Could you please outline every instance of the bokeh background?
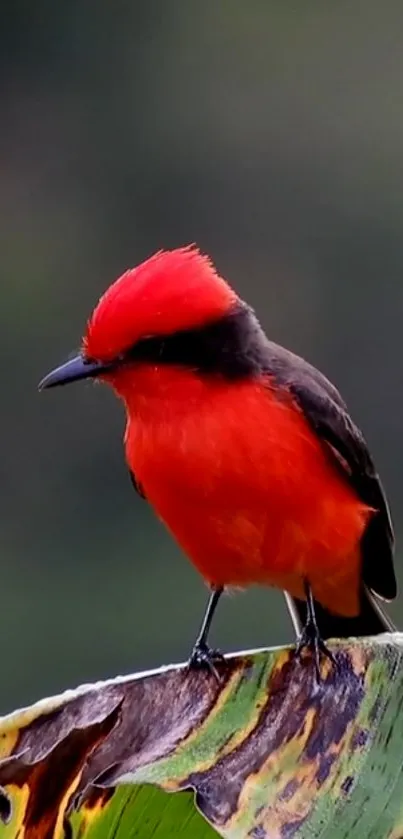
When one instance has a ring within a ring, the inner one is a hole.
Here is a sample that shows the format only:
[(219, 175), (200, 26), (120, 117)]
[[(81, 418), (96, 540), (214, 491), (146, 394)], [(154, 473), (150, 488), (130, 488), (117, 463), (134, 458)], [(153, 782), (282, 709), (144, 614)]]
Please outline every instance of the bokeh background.
[[(397, 2), (286, 3), (282, 0), (154, 0), (144, 1), (15, 0), (2, 6), (0, 33), (1, 128), (0, 134), (1, 382), (1, 711), (81, 682), (183, 659), (189, 651), (206, 599), (205, 587), (144, 503), (134, 494), (124, 465), (121, 442), (124, 420), (122, 409), (106, 388), (84, 385), (38, 395), (35, 387), (40, 377), (77, 347), (86, 317), (109, 281), (159, 248), (195, 242), (212, 255), (219, 269), (257, 309), (270, 336), (317, 363), (341, 388), (374, 453), (390, 497), (400, 546), (403, 522), (403, 340), (403, 50), (403, 5)], [(217, 617), (213, 638), (223, 649), (287, 642), (293, 634), (281, 594), (253, 591), (225, 600)], [(401, 599), (389, 610), (401, 627)]]

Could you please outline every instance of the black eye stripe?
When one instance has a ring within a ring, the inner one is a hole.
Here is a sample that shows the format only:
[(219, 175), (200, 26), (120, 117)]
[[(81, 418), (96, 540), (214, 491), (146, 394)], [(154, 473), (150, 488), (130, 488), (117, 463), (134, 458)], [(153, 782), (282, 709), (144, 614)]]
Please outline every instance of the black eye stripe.
[(236, 307), (225, 316), (214, 322), (198, 328), (180, 331), (170, 335), (150, 337), (141, 340), (123, 354), (118, 360), (122, 362), (138, 361), (186, 367), (202, 374), (217, 374), (229, 379), (241, 378), (256, 374), (263, 370), (267, 359), (266, 339), (251, 309), (245, 303), (238, 303)]

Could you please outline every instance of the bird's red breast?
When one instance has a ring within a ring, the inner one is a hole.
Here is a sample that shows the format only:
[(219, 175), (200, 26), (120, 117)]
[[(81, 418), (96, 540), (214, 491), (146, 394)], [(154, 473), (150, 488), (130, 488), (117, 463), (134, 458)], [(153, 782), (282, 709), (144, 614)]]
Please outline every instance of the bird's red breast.
[(125, 442), (127, 460), (140, 482), (148, 499), (189, 557), (210, 584), (242, 587), (255, 583), (274, 585), (287, 590), (294, 596), (303, 597), (303, 578), (308, 578), (316, 598), (329, 610), (345, 615), (357, 614), (361, 566), (360, 540), (372, 511), (358, 497), (337, 468), (334, 459), (310, 426), (290, 394), (267, 378), (230, 383), (219, 379), (203, 379), (188, 370), (144, 364), (107, 377), (127, 403), (128, 419)]

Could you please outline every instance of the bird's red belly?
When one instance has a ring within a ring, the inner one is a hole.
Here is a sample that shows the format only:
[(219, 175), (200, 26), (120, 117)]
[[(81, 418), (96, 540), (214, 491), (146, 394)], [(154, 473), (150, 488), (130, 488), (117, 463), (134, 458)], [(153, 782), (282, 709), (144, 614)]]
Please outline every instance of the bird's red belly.
[(303, 597), (303, 579), (308, 579), (318, 600), (339, 614), (355, 614), (358, 610), (358, 593), (361, 567), (360, 540), (370, 512), (359, 500), (334, 464), (323, 443), (313, 434), (304, 417), (288, 399), (279, 399), (256, 387), (248, 387), (242, 397), (238, 390), (233, 405), (229, 396), (186, 418), (176, 434), (163, 432), (159, 426), (129, 429), (126, 446), (128, 458), (144, 488), (147, 497), (185, 552), (208, 582), (215, 585), (244, 586), (254, 583), (272, 585), (289, 591), (292, 595)]

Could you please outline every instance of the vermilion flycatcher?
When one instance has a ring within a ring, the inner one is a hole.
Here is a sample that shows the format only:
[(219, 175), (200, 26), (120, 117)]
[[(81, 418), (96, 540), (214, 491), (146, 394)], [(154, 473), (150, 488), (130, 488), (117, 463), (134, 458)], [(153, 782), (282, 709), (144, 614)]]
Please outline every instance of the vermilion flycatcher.
[(317, 669), (320, 649), (328, 653), (320, 635), (370, 634), (391, 627), (372, 594), (391, 601), (397, 593), (393, 562), (393, 531), (385, 497), (368, 448), (335, 387), (311, 364), (268, 340), (251, 309), (218, 274), (208, 258), (192, 247), (157, 253), (138, 267), (126, 272), (103, 294), (88, 323), (80, 354), (45, 377), (41, 389), (90, 377), (107, 381), (125, 403), (127, 418), (125, 441), (126, 457), (135, 487), (151, 504), (213, 590), (190, 662), (212, 664), (213, 654), (207, 644), (207, 634), (216, 604), (224, 588), (256, 583), (278, 587), (291, 594), (295, 616), (307, 615), (299, 644), (313, 647)]

